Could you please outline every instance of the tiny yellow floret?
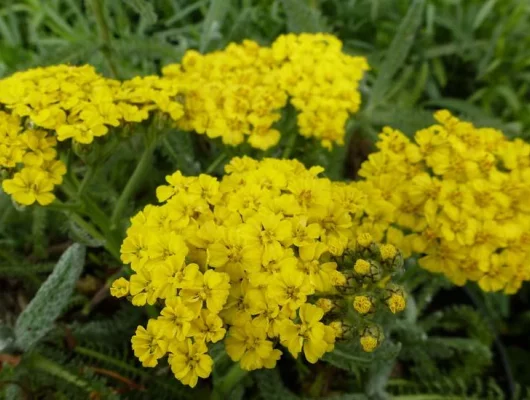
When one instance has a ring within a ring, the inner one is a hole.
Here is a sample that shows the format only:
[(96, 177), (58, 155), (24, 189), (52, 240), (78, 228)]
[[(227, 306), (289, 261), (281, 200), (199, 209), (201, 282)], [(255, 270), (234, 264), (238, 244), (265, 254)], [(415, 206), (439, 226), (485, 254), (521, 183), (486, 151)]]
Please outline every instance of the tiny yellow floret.
[(118, 298), (126, 296), (129, 294), (129, 281), (122, 277), (113, 282), (111, 287), (110, 290), (111, 295)]

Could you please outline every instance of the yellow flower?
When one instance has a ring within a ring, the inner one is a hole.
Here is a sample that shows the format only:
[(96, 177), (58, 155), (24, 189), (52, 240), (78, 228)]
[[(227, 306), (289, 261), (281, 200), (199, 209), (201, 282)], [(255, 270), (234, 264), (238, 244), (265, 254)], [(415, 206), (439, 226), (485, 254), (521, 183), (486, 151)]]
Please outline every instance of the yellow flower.
[[(324, 314), (331, 318), (346, 315), (348, 303), (340, 300), (340, 296), (359, 296), (376, 282), (378, 287), (388, 289), (387, 300), (393, 294), (402, 294), (402, 289), (392, 284), (391, 275), (401, 261), (398, 250), (392, 245), (381, 246), (369, 235), (365, 249), (356, 243), (355, 235), (376, 228), (378, 241), (384, 237), (390, 207), (385, 203), (383, 213), (377, 210), (380, 195), (374, 187), (358, 187), (317, 177), (324, 170), (319, 167), (307, 169), (297, 160), (264, 159), (260, 161), (236, 158), (226, 167), (230, 172), (219, 180), (204, 176), (197, 178), (174, 174), (167, 178), (169, 185), (157, 190), (162, 204), (147, 206), (133, 218), (122, 248), (122, 257), (137, 273), (131, 277), (130, 292), (133, 304), (142, 305), (164, 300), (165, 305), (157, 321), (163, 334), (174, 343), (172, 353), (183, 353), (176, 364), (174, 355), (170, 356), (173, 371), (184, 383), (195, 384), (199, 377), (187, 364), (191, 346), (223, 341), (228, 354), (244, 369), (274, 368), (282, 353), (273, 345), (280, 341), (294, 356), (303, 351), (312, 364), (334, 348), (336, 338), (353, 328), (337, 320), (328, 325), (323, 323)], [(229, 108), (234, 114), (246, 106), (243, 99), (234, 99)], [(375, 193), (376, 203), (362, 200), (366, 189), (366, 197)], [(378, 333), (370, 331), (378, 343), (384, 339)], [(383, 268), (377, 261), (389, 257)], [(373, 300), (369, 298), (367, 310), (373, 309)], [(355, 269), (351, 267), (351, 260), (357, 261)], [(362, 221), (366, 212), (370, 222)], [(206, 348), (197, 352), (206, 356)]]
[(138, 357), (144, 367), (155, 367), (157, 364), (159, 359), (167, 353), (169, 342), (165, 337), (159, 323), (155, 320), (150, 320), (147, 325), (147, 329), (139, 325), (131, 341), (135, 356)]
[(129, 294), (129, 281), (122, 277), (117, 279), (112, 283), (110, 290), (111, 295), (118, 298), (126, 296)]
[(225, 228), (216, 240), (208, 247), (209, 261), (211, 265), (217, 268), (224, 267), (227, 272), (234, 271), (254, 271), (259, 270), (261, 263), (261, 259), (259, 249), (257, 250), (255, 245), (251, 245), (249, 241), (244, 238), (238, 230), (229, 228)]
[(206, 309), (202, 309), (198, 318), (194, 319), (191, 325), (190, 334), (196, 341), (200, 341), (216, 343), (224, 338), (227, 330), (223, 326), (224, 324), (222, 319), (217, 315)]
[(307, 275), (298, 270), (290, 268), (282, 268), (276, 280), (271, 283), (268, 290), (269, 297), (280, 305), (289, 307), (291, 310), (295, 310), (307, 301), (307, 296), (313, 294), (314, 290)]
[(323, 262), (319, 261), (323, 254), (324, 254), (328, 251), (328, 247), (321, 242), (315, 243), (300, 247), (299, 250), (299, 258), (298, 269), (308, 276), (311, 283), (317, 292), (329, 292), (333, 287), (330, 275), (336, 270), (337, 266), (336, 262)]
[[(281, 341), (289, 350), (291, 354), (295, 357), (303, 350), (306, 358), (310, 363), (316, 363), (324, 354), (327, 350), (330, 343), (326, 339), (326, 326), (320, 321), (324, 314), (322, 309), (311, 304), (304, 304), (300, 307), (299, 314), (301, 324), (295, 324), (290, 320), (286, 320), (282, 325), (280, 329), (280, 335)], [(334, 342), (334, 335), (331, 340)]]
[(307, 217), (296, 217), (291, 220), (292, 224), (293, 244), (299, 247), (312, 244), (316, 239), (318, 239), (321, 233), (321, 229), (319, 224), (315, 223), (308, 224)]
[(162, 298), (170, 298), (176, 295), (179, 289), (193, 287), (197, 278), (199, 275), (199, 267), (196, 263), (185, 265), (184, 258), (178, 255), (175, 255), (170, 257), (164, 262), (157, 264), (155, 269), (153, 266), (153, 279), (156, 285), (160, 290), (159, 296)]
[(12, 195), (14, 200), (23, 205), (31, 205), (36, 201), (43, 206), (52, 203), (55, 197), (51, 192), (54, 186), (51, 180), (49, 180), (44, 172), (39, 169), (31, 168), (23, 168), (20, 172), (16, 173), (12, 179), (3, 180), (2, 186), (3, 190), (8, 194)]
[(176, 338), (179, 341), (184, 341), (186, 337), (187, 337), (191, 327), (191, 323), (196, 317), (195, 313), (183, 302), (181, 297), (172, 297), (165, 300), (165, 306), (161, 311), (158, 320), (166, 336), (170, 339)]
[(266, 339), (266, 332), (255, 324), (249, 322), (242, 326), (234, 326), (230, 328), (229, 335), (225, 341), (225, 345), (227, 353), (233, 361), (239, 361), (242, 369), (249, 371), (262, 368), (274, 368), (275, 365), (281, 354), (281, 350), (273, 349), (273, 343)]
[(242, 229), (241, 234), (248, 238), (250, 244), (255, 250), (262, 249), (262, 262), (267, 263), (271, 260), (276, 259), (283, 251), (283, 244), (288, 245), (292, 239), (291, 223), (286, 220), (282, 220), (281, 216), (265, 211), (261, 211), (253, 218), (246, 223)]
[(190, 283), (190, 286), (183, 289), (182, 288), (181, 295), (186, 302), (194, 303), (205, 304), (208, 310), (215, 313), (221, 311), (228, 297), (230, 288), (229, 278), (228, 274), (216, 272), (209, 269), (203, 274), (199, 272), (194, 282)]
[(213, 361), (211, 357), (207, 354), (208, 349), (204, 342), (198, 342), (194, 343), (190, 339), (183, 341), (172, 341), (169, 347), (170, 354), (169, 357), (169, 362), (172, 371), (177, 379), (181, 381), (186, 386), (195, 387), (199, 378), (205, 378), (209, 377), (212, 371)]
[(160, 291), (160, 286), (155, 283), (153, 277), (153, 273), (144, 267), (137, 269), (137, 273), (132, 275), (130, 279), (130, 283), (129, 287), (130, 293), (133, 296), (132, 301), (133, 305), (138, 306), (142, 306), (146, 304), (153, 305), (159, 297)]
[(133, 225), (127, 232), (127, 236), (124, 240), (121, 246), (121, 260), (127, 264), (131, 264), (131, 268), (136, 271), (146, 263), (148, 259), (147, 246), (148, 237), (145, 231)]

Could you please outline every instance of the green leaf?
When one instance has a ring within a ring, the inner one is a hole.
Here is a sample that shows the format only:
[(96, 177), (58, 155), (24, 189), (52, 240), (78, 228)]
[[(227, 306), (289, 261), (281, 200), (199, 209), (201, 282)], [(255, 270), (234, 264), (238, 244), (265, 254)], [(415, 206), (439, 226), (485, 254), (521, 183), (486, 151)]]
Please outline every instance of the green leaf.
[(146, 25), (152, 25), (156, 23), (158, 19), (157, 15), (154, 10), (153, 4), (146, 0), (125, 0), (125, 4), (138, 13), (139, 16), (144, 19)]
[(13, 331), (9, 326), (2, 324), (0, 324), (0, 353), (6, 353), (11, 351), (14, 343), (15, 339)]
[(362, 349), (358, 340), (354, 340), (336, 344), (333, 351), (324, 355), (323, 360), (341, 369), (353, 372), (357, 372), (362, 369), (366, 369), (372, 365), (375, 361), (385, 361), (387, 362), (396, 358), (401, 349), (401, 343), (394, 343), (387, 338), (378, 349), (371, 353), (364, 352)]
[(414, 108), (397, 109), (393, 107), (382, 107), (375, 110), (370, 115), (370, 119), (372, 124), (379, 127), (388, 126), (401, 131), (410, 137), (414, 135), (416, 131), (423, 129), (435, 123), (434, 119), (431, 112)]
[(221, 34), (220, 29), (225, 18), (232, 5), (232, 0), (211, 0), (209, 8), (205, 18), (200, 43), (200, 51), (203, 52), (207, 51), (212, 40), (221, 38)]
[(414, 0), (410, 6), (395, 35), (386, 54), (384, 61), (379, 69), (378, 75), (373, 88), (369, 108), (379, 105), (392, 85), (392, 79), (403, 65), (407, 57), (414, 42), (415, 35), (423, 20), (423, 16), (424, 0)]
[(497, 0), (490, 0), (486, 2), (485, 2), (477, 14), (473, 23), (473, 30), (475, 30), (481, 26), (484, 21), (491, 12)]
[(192, 134), (189, 132), (175, 130), (171, 130), (167, 135), (165, 135), (162, 141), (162, 151), (171, 161), (175, 168), (181, 171), (186, 175), (196, 175), (200, 173), (200, 163), (196, 160)]
[(307, 0), (282, 0), (283, 7), (287, 18), (287, 26), (289, 31), (295, 33), (314, 33), (327, 31), (324, 26), (320, 12), (308, 4)]
[(448, 109), (461, 114), (465, 117), (472, 119), (472, 122), (480, 126), (486, 126), (501, 130), (506, 134), (510, 136), (515, 136), (520, 133), (520, 128), (518, 125), (508, 124), (490, 115), (484, 110), (468, 101), (452, 98), (444, 98), (440, 99), (432, 100), (426, 103), (427, 106), (434, 106)]
[(76, 284), (84, 265), (85, 253), (85, 247), (79, 244), (73, 244), (63, 254), (57, 263), (53, 271), (48, 278), (40, 288), (35, 296), (29, 304), (20, 315), (16, 322), (15, 329), (16, 343), (19, 348), (25, 351), (29, 349), (45, 336), (48, 331), (52, 329), (53, 323), (67, 306)]
[(295, 400), (299, 398), (287, 388), (285, 386), (277, 369), (267, 370), (259, 370), (253, 373), (253, 377), (254, 377), (258, 387), (260, 396), (263, 400)]

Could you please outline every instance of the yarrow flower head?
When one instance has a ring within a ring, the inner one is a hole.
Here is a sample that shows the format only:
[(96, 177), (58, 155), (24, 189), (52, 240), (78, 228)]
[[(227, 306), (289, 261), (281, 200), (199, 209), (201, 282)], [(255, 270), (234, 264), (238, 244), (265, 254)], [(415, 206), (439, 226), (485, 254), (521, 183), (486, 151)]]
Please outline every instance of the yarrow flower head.
[(87, 65), (79, 67), (63, 65), (32, 69), (17, 73), (0, 81), (2, 89), (0, 93), (0, 167), (8, 170), (8, 177), (2, 184), (4, 191), (12, 196), (15, 201), (23, 205), (30, 205), (37, 201), (40, 205), (49, 205), (55, 198), (53, 191), (55, 186), (62, 183), (67, 168), (59, 158), (57, 148), (60, 142), (70, 141), (79, 146), (88, 146), (97, 138), (107, 135), (114, 128), (129, 123), (137, 123), (147, 119), (151, 110), (158, 110), (169, 115), (173, 119), (179, 119), (183, 113), (183, 107), (176, 97), (178, 89), (175, 83), (156, 76), (133, 79), (124, 83), (97, 75), (93, 67)]
[(238, 145), (247, 140), (252, 147), (265, 150), (277, 144), (280, 138), (280, 133), (274, 124), (281, 119), (283, 110), (289, 102), (298, 113), (297, 118), (299, 132), (302, 136), (315, 138), (328, 148), (334, 143), (343, 144), (346, 121), (350, 115), (357, 112), (361, 101), (358, 85), (368, 67), (365, 57), (353, 57), (342, 52), (342, 43), (334, 35), (320, 34), (280, 35), (270, 47), (259, 46), (255, 41), (246, 40), (241, 44), (230, 44), (226, 49), (203, 55), (193, 50), (186, 52), (181, 64), (168, 65), (163, 70), (164, 76), (182, 83), (182, 92), (185, 98), (185, 116), (179, 122), (180, 127), (213, 138), (221, 137), (225, 144)]
[[(258, 161), (244, 157), (234, 159), (225, 167), (226, 175), (220, 180), (210, 176), (186, 177), (178, 172), (166, 178), (168, 184), (156, 189), (160, 205), (149, 205), (134, 217), (121, 249), (122, 260), (134, 271), (129, 281), (120, 277), (112, 286), (111, 293), (117, 297), (127, 296), (135, 306), (157, 305), (161, 315), (148, 321), (147, 328), (139, 327), (132, 341), (135, 353), (147, 368), (154, 366), (167, 354), (175, 377), (191, 387), (210, 374), (213, 362), (209, 352), (212, 344), (223, 340), (228, 356), (246, 370), (274, 367), (286, 350), (296, 357), (303, 353), (308, 362), (315, 363), (334, 347), (336, 340), (360, 339), (365, 329), (379, 330), (371, 319), (377, 309), (390, 315), (401, 310), (405, 305), (389, 298), (390, 292), (383, 285), (402, 264), (400, 253), (371, 241), (367, 249), (356, 241), (358, 221), (368, 201), (355, 186), (337, 183), (318, 176), (322, 169), (318, 167), (307, 169), (298, 161), (269, 159)], [(367, 274), (359, 274), (355, 268), (361, 260), (368, 264)], [(363, 347), (373, 351), (383, 338), (379, 336)], [(346, 316), (355, 310), (359, 312), (351, 322)], [(394, 293), (398, 293), (399, 286), (392, 286)], [(365, 299), (359, 307), (359, 298)]]
[[(405, 256), (415, 253), (420, 255), (419, 265), (430, 271), (445, 274), (454, 284), (461, 285), (474, 280), (485, 291), (503, 291), (508, 294), (515, 293), (524, 281), (530, 280), (530, 184), (530, 145), (520, 139), (508, 140), (500, 131), (490, 128), (478, 128), (451, 115), (447, 110), (434, 113), (438, 124), (416, 132), (413, 142), (396, 129), (384, 128), (377, 144), (379, 152), (371, 154), (358, 173), (366, 180), (357, 183), (358, 188), (371, 194), (371, 205), (361, 220), (361, 227), (374, 235), (375, 240), (384, 240), (394, 244), (405, 252)], [(387, 301), (395, 309), (400, 309), (400, 298), (392, 294)], [(382, 251), (385, 259), (391, 260), (393, 251), (387, 244)]]

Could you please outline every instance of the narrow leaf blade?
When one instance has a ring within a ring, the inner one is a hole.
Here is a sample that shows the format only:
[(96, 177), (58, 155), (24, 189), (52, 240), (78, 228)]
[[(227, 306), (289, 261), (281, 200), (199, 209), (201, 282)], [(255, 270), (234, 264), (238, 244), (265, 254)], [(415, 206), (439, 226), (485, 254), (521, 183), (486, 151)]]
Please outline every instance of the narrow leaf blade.
[(374, 85), (371, 98), (371, 106), (378, 105), (390, 88), (392, 83), (392, 79), (405, 62), (407, 57), (414, 42), (415, 35), (423, 20), (423, 12), (425, 0), (414, 0), (410, 6), (405, 17), (399, 26), (396, 34), (391, 43), (384, 60), (379, 70), (379, 73)]
[(316, 33), (325, 31), (321, 15), (317, 9), (313, 8), (305, 0), (282, 0), (282, 4), (287, 18), (287, 24), (289, 32), (298, 33)]

